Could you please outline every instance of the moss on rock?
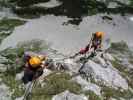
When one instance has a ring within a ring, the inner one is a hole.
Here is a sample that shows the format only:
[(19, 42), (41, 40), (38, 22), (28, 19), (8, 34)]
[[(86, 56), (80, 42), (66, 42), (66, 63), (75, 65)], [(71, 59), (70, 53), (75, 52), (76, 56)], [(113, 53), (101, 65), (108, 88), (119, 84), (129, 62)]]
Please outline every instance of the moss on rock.
[(0, 20), (0, 43), (1, 43), (3, 39), (4, 39), (11, 34), (15, 27), (21, 25), (23, 25), (25, 22), (26, 21), (15, 19), (2, 18), (4, 19)]
[(117, 89), (117, 90), (111, 87), (108, 87), (104, 86), (103, 85), (102, 90), (101, 92), (104, 98), (104, 100), (109, 100), (111, 98), (117, 98), (115, 99), (120, 100), (120, 98), (124, 98), (125, 100), (129, 100), (133, 97), (133, 93), (129, 90), (125, 90)]
[(81, 92), (81, 86), (78, 84), (74, 82), (70, 81), (71, 77), (69, 74), (60, 72), (57, 72), (53, 73), (49, 75), (44, 79), (45, 85), (43, 87), (37, 86), (33, 91), (33, 99), (31, 100), (36, 100), (35, 98), (39, 97), (43, 98), (39, 100), (43, 100), (46, 96), (47, 97), (46, 100), (52, 100), (49, 98), (51, 98), (55, 95), (65, 91), (66, 90), (68, 90), (73, 93), (78, 94)]
[(102, 100), (102, 98), (94, 93), (93, 91), (88, 91), (86, 92), (85, 93), (85, 94), (88, 98), (90, 100)]

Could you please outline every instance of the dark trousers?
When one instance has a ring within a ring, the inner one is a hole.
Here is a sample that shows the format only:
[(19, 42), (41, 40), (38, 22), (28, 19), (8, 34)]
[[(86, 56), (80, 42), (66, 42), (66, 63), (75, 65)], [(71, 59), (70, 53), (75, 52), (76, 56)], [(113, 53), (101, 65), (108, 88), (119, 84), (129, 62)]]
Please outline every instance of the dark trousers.
[(43, 70), (44, 69), (40, 68), (37, 70), (32, 70), (28, 68), (26, 68), (24, 72), (24, 75), (22, 79), (23, 83), (26, 84), (29, 82), (30, 82), (35, 79), (39, 77), (43, 74)]

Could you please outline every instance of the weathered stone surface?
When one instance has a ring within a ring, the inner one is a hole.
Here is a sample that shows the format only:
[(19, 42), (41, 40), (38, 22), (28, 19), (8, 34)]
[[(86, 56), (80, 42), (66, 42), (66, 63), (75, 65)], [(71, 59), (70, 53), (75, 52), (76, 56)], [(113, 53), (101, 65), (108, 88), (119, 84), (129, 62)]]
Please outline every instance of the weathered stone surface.
[(52, 99), (53, 100), (88, 100), (86, 96), (82, 95), (78, 95), (68, 92), (70, 91), (66, 91), (62, 93), (54, 96)]

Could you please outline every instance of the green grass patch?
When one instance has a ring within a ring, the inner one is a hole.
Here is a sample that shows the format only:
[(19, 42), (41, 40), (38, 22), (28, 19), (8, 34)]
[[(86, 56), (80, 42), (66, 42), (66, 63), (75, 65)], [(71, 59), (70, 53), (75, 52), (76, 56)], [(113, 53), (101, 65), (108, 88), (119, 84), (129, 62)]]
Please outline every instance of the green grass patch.
[(11, 95), (12, 99), (13, 100), (15, 100), (16, 97), (21, 97), (23, 95), (24, 91), (24, 89), (23, 89), (20, 81), (16, 81), (14, 77), (14, 76), (11, 75), (5, 72), (6, 73), (2, 74), (1, 79), (2, 77), (2, 82), (4, 82), (9, 88), (10, 86), (10, 90), (12, 93), (12, 97)]
[(88, 98), (90, 100), (103, 100), (101, 98), (92, 91), (86, 91), (85, 94)]
[(129, 62), (130, 63), (133, 65), (133, 59), (130, 59)]
[(129, 87), (130, 85), (133, 89), (133, 76), (132, 72), (133, 70), (131, 70), (127, 69), (127, 67), (123, 65), (122, 65), (120, 61), (116, 59), (115, 61), (111, 61), (112, 65), (117, 69), (119, 70), (121, 75), (127, 80)]
[(8, 1), (10, 0), (0, 0), (0, 7), (7, 7), (5, 8), (11, 7), (10, 3)]
[(77, 94), (81, 93), (81, 86), (78, 84), (74, 82), (70, 81), (71, 77), (69, 74), (60, 72), (56, 72), (54, 73), (53, 73), (46, 77), (45, 81), (44, 79), (45, 84), (44, 87), (37, 86), (33, 91), (33, 99), (31, 100), (37, 100), (34, 98), (39, 97), (43, 97), (41, 98), (45, 97), (49, 98), (47, 99), (49, 100), (52, 96), (60, 93), (66, 91), (64, 90), (68, 90), (73, 93)]
[(105, 85), (103, 88), (102, 86), (102, 91), (101, 92), (105, 100), (109, 100), (111, 98), (117, 98), (115, 99), (120, 100), (120, 98), (124, 98), (126, 100), (131, 100), (129, 99), (133, 98), (133, 93), (129, 90), (124, 90), (126, 91), (119, 89), (117, 89), (117, 90), (111, 87), (106, 87)]
[(0, 43), (1, 43), (3, 39), (4, 39), (11, 34), (15, 27), (21, 25), (23, 25), (25, 22), (26, 21), (15, 19), (2, 18), (4, 19), (0, 20)]
[(109, 52), (113, 53), (117, 53), (118, 52), (123, 53), (128, 52), (129, 54), (130, 51), (128, 45), (125, 43), (127, 42), (121, 41), (116, 43), (111, 43), (111, 45), (109, 49)]
[[(33, 96), (35, 97), (30, 100), (44, 100), (44, 99), (47, 100), (52, 100), (52, 97), (48, 95), (43, 95), (39, 96), (41, 95), (35, 95), (37, 96)], [(38, 99), (38, 98), (39, 98), (40, 99)]]
[(133, 0), (129, 0), (130, 2), (130, 6), (132, 6), (133, 8)]
[(125, 70), (127, 68), (123, 65), (122, 65), (120, 61), (116, 59), (113, 61), (111, 61), (112, 65), (121, 72), (123, 72), (127, 74), (129, 73)]
[(13, 19), (3, 18), (4, 19), (0, 20), (0, 29), (3, 30), (10, 30), (17, 26), (22, 25), (26, 22), (25, 21), (17, 19)]
[(4, 39), (12, 33), (10, 32), (7, 33), (3, 32), (1, 33), (0, 34), (0, 43), (1, 43), (3, 39)]
[[(129, 63), (133, 64), (133, 60), (132, 62), (133, 57), (133, 53), (128, 46), (124, 41), (123, 41), (116, 43), (112, 43), (110, 49), (109, 47), (109, 52), (113, 54), (114, 54), (115, 57), (114, 56), (115, 60), (110, 62), (112, 63), (112, 65), (118, 70), (119, 70), (121, 75), (127, 80), (129, 86), (133, 88), (133, 73), (132, 75), (133, 71), (133, 70), (127, 66), (123, 65), (122, 62), (123, 61), (118, 60), (119, 57), (122, 58), (124, 57), (128, 59)], [(115, 55), (120, 55), (118, 57), (116, 56)]]

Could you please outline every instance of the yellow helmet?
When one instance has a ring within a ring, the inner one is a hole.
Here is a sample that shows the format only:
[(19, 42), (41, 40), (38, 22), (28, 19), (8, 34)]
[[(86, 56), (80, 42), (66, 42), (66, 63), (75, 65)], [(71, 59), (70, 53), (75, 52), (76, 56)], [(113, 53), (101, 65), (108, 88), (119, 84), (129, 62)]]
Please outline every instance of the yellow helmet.
[(103, 38), (104, 34), (103, 32), (96, 32), (95, 35), (96, 33), (96, 37), (101, 38)]
[(31, 57), (29, 61), (29, 63), (32, 67), (36, 67), (40, 65), (42, 61), (41, 60), (39, 57), (35, 56), (33, 57)]

